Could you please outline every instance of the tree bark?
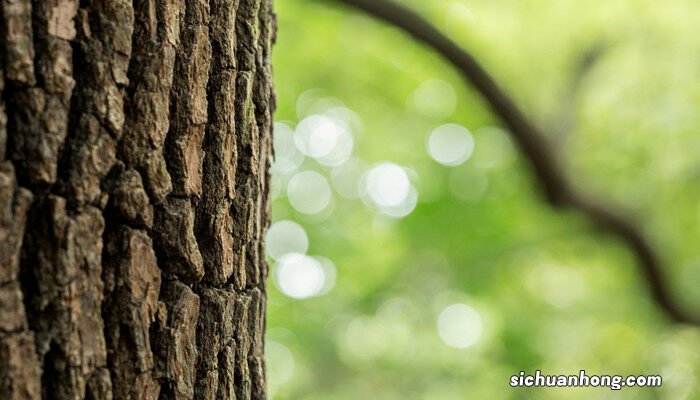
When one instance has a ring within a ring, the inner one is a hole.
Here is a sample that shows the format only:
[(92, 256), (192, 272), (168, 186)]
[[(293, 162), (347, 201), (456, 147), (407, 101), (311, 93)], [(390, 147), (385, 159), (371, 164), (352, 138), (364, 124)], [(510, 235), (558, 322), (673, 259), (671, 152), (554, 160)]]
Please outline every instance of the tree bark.
[(274, 106), (269, 55), (276, 25), (269, 0), (1, 0), (0, 107), (0, 400), (41, 399), (265, 399), (263, 340), (267, 273), (262, 238), (269, 221), (268, 170), (271, 153), (271, 115)]

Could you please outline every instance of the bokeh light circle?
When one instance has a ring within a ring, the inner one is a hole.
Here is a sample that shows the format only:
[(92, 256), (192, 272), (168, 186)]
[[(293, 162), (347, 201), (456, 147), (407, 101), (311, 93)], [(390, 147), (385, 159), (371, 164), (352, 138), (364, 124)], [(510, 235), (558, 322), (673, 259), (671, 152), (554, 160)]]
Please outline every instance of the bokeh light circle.
[(341, 164), (347, 160), (351, 155), (354, 144), (353, 137), (350, 129), (346, 122), (338, 118), (315, 114), (305, 118), (297, 125), (294, 137), (294, 141), (299, 151), (305, 155), (314, 158), (322, 165), (333, 166)]
[(318, 173), (313, 171), (304, 171), (296, 174), (292, 177), (287, 186), (287, 196), (290, 203), (297, 211), (307, 214), (317, 214), (324, 210), (330, 203), (332, 195), (329, 184), (325, 177)]
[(434, 160), (441, 164), (448, 166), (456, 166), (462, 164), (471, 156), (474, 149), (474, 140), (470, 132), (463, 126), (456, 124), (445, 124), (432, 131), (428, 138), (426, 146), (429, 154)]
[(392, 163), (383, 163), (376, 166), (370, 170), (366, 177), (366, 186), (367, 192), (372, 201), (379, 206), (388, 207), (397, 206), (404, 202), (409, 195), (411, 187), (411, 183), (404, 169), (397, 165)]
[(298, 224), (292, 221), (287, 220), (283, 220), (274, 223), (270, 226), (265, 236), (266, 252), (272, 259), (277, 260), (290, 253), (297, 253), (304, 254), (307, 252), (309, 243), (307, 235), (304, 229)]
[(453, 304), (445, 308), (439, 315), (437, 322), (438, 333), (443, 342), (449, 346), (455, 348), (467, 348), (475, 344), (481, 335), (483, 328), (481, 317), (478, 312), (471, 307), (465, 304), (457, 303), (459, 304)]
[(325, 282), (325, 272), (323, 267), (319, 261), (313, 257), (297, 253), (292, 253), (284, 256), (275, 264), (275, 282), (279, 290), (287, 296), (297, 299), (304, 299), (317, 295), (323, 290)]

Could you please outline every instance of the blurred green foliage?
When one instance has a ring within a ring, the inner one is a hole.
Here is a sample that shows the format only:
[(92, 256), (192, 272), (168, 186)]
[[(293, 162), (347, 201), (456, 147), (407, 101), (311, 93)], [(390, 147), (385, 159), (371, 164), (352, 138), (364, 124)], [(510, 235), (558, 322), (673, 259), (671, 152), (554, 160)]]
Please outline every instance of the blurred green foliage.
[[(630, 252), (613, 238), (598, 233), (576, 213), (554, 212), (544, 203), (528, 167), (476, 93), (442, 59), (397, 30), (329, 1), (277, 0), (279, 27), (274, 57), (277, 98), (273, 220), (296, 222), (309, 238), (304, 247), (303, 234), (282, 223), (267, 243), (280, 254), (293, 250), (325, 258), (297, 260), (276, 255), (270, 287), (267, 356), (271, 399), (629, 399), (700, 399), (700, 329), (671, 324), (653, 303)], [(607, 199), (631, 216), (661, 249), (677, 299), (689, 308), (700, 312), (700, 134), (700, 83), (700, 8), (695, 0), (644, 1), (500, 0), (405, 0), (405, 4), (420, 12), (465, 48), (473, 52), (550, 137), (574, 182), (588, 192)], [(538, 368), (545, 374), (626, 374), (663, 375), (662, 388), (509, 388), (507, 379), (518, 372), (534, 373)], [(435, 161), (428, 152), (428, 137), (436, 128), (452, 122), (470, 130), (474, 149), (460, 165), (445, 166)], [(601, 49), (592, 64), (582, 69), (580, 60), (594, 49)], [(453, 304), (464, 304), (466, 312), (445, 312)], [(347, 162), (349, 132), (353, 157)], [(341, 131), (328, 141), (327, 130)], [(371, 170), (380, 175), (374, 187)], [(417, 194), (417, 205), (411, 204), (411, 193)], [(310, 116), (323, 116), (318, 126)]]

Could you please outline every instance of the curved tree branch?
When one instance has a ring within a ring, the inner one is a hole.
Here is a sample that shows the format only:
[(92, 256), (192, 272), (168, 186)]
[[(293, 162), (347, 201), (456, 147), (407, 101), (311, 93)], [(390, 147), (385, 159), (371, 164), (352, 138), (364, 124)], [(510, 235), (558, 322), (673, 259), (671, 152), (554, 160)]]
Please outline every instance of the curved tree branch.
[(684, 323), (700, 325), (700, 318), (690, 313), (677, 303), (662, 272), (663, 267), (658, 253), (639, 228), (610, 208), (578, 192), (563, 173), (563, 169), (540, 130), (532, 124), (514, 102), (475, 59), (472, 55), (462, 49), (419, 15), (392, 0), (336, 0), (364, 11), (369, 14), (401, 29), (433, 49), (451, 63), (477, 90), (507, 127), (514, 140), (522, 152), (529, 161), (549, 203), (556, 208), (568, 207), (579, 211), (587, 216), (601, 229), (615, 235), (627, 245), (636, 257), (641, 268), (642, 275), (648, 283), (654, 300), (674, 321)]
[(569, 81), (565, 92), (561, 102), (561, 107), (553, 124), (554, 146), (558, 148), (567, 140), (572, 132), (575, 128), (575, 121), (576, 103), (584, 82), (608, 48), (608, 43), (601, 42), (595, 44), (580, 54)]

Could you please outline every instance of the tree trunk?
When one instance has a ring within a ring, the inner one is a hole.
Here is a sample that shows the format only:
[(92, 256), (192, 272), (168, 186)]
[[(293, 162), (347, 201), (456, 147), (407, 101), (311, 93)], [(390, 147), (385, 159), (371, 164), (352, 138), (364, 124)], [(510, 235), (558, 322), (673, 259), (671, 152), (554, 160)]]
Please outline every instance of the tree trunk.
[(270, 49), (275, 27), (270, 0), (2, 0), (0, 101), (0, 400), (41, 399), (265, 399), (263, 340), (267, 267), (264, 261), (262, 237), (269, 221), (268, 185), (273, 97), (271, 88)]

